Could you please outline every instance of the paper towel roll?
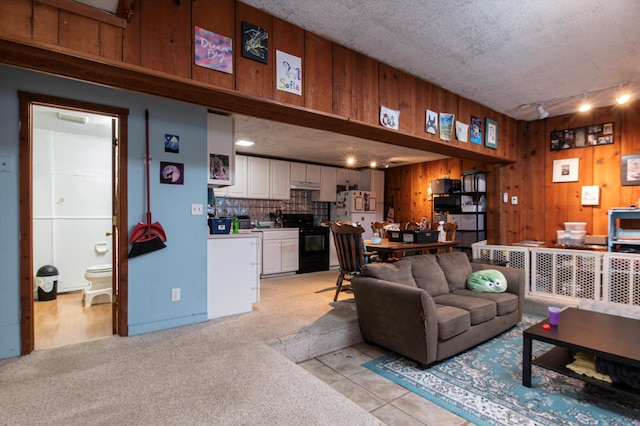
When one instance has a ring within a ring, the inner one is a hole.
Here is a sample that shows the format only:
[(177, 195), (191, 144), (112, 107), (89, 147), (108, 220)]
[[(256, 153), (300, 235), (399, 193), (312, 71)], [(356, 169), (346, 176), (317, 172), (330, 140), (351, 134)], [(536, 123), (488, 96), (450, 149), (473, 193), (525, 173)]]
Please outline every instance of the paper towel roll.
[(108, 250), (108, 246), (106, 242), (100, 242), (95, 244), (95, 251), (99, 254), (103, 254), (107, 252)]

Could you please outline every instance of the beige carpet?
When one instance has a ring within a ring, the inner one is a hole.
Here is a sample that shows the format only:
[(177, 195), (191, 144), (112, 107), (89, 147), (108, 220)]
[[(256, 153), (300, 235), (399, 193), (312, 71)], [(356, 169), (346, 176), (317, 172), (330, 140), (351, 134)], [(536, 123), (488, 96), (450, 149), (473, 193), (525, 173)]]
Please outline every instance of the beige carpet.
[(187, 425), (210, 424), (220, 425), (291, 424), (324, 425), (375, 425), (381, 422), (294, 363), (360, 342), (352, 296), (343, 294), (337, 303), (332, 302), (336, 272), (322, 272), (262, 280), (261, 300), (251, 313), (179, 328), (125, 338), (111, 337), (102, 340), (35, 352), (27, 356), (0, 361), (0, 424), (16, 425), (49, 424), (64, 425), (91, 424)]

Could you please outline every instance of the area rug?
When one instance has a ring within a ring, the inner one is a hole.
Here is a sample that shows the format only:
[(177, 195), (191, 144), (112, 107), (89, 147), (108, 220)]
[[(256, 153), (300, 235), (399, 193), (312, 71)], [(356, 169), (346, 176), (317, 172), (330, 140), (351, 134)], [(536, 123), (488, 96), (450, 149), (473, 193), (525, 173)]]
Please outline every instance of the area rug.
[[(532, 367), (532, 387), (528, 388), (521, 385), (522, 351), (522, 331), (541, 320), (537, 317), (525, 315), (520, 324), (499, 336), (457, 356), (436, 364), (429, 369), (421, 370), (415, 363), (395, 354), (389, 354), (368, 362), (363, 365), (373, 371), (477, 425), (640, 425), (640, 400), (615, 394), (598, 389), (581, 381), (536, 366)], [(533, 341), (533, 355), (537, 356), (549, 349), (549, 344)]]

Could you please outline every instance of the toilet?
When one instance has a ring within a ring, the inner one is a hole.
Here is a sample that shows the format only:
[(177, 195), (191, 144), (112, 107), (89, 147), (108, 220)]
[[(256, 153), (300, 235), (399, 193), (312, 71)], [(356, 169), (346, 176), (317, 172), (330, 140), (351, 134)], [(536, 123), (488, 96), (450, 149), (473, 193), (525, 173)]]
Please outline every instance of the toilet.
[(83, 298), (85, 307), (89, 307), (93, 304), (95, 298), (95, 303), (111, 303), (112, 299), (112, 264), (102, 264), (88, 267), (85, 273), (85, 277), (90, 283), (90, 288), (84, 290)]

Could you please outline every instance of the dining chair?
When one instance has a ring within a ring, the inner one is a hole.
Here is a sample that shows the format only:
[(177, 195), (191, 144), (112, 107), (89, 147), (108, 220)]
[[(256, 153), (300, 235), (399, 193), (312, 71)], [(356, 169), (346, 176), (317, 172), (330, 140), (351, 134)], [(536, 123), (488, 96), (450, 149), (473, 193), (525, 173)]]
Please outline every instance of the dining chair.
[(384, 228), (390, 223), (386, 221), (382, 221), (384, 222), (373, 222), (372, 221), (371, 226), (373, 233), (383, 239), (388, 238), (387, 234), (387, 230)]
[(337, 301), (340, 291), (351, 291), (351, 285), (343, 286), (343, 280), (350, 281), (353, 276), (360, 274), (362, 267), (366, 264), (365, 259), (374, 255), (374, 252), (366, 252), (363, 239), (364, 228), (359, 224), (354, 224), (334, 222), (331, 227), (339, 263), (339, 273), (336, 284), (336, 292), (333, 301)]
[[(453, 222), (446, 222), (443, 226), (443, 230), (445, 231), (446, 235), (446, 241), (455, 241), (455, 236), (457, 228), (457, 223)], [(445, 250), (448, 252), (452, 252), (454, 248), (450, 247), (449, 247)]]

